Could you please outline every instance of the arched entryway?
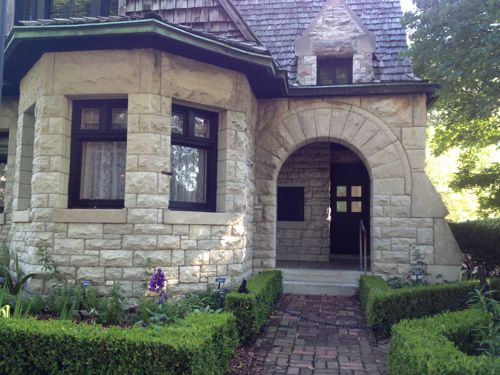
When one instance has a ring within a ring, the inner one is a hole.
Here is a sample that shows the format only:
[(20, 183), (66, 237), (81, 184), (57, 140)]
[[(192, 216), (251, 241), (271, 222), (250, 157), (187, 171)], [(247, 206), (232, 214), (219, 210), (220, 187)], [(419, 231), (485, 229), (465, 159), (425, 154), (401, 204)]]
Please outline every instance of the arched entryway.
[(369, 268), (370, 188), (370, 177), (362, 160), (349, 148), (337, 143), (327, 142), (316, 142), (302, 147), (290, 155), (281, 167), (277, 182), (276, 267), (357, 270), (364, 267), (365, 262)]

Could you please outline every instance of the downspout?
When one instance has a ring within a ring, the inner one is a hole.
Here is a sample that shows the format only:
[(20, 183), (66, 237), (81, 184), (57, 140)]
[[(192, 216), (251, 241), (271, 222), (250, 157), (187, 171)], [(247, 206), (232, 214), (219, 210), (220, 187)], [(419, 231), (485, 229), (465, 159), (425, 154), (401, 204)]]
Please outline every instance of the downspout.
[(3, 82), (4, 62), (5, 39), (6, 35), (7, 19), (7, 0), (2, 0), (2, 6), (0, 10), (0, 105), (2, 101)]

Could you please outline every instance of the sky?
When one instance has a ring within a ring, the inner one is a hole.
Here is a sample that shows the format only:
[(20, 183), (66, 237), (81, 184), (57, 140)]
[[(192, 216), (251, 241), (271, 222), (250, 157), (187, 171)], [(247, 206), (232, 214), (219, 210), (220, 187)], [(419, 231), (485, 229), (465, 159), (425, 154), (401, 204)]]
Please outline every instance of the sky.
[(413, 6), (412, 0), (400, 0), (403, 12), (406, 12), (412, 10)]

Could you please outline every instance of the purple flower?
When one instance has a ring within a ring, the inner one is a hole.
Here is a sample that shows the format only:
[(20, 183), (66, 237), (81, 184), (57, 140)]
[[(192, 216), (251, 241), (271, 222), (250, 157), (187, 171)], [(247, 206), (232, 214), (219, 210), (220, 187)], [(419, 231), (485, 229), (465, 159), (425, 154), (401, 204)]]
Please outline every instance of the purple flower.
[(158, 267), (152, 276), (152, 277), (149, 283), (149, 291), (158, 293), (158, 304), (163, 304), (164, 300), (168, 300), (168, 294), (166, 290), (166, 284), (164, 272)]

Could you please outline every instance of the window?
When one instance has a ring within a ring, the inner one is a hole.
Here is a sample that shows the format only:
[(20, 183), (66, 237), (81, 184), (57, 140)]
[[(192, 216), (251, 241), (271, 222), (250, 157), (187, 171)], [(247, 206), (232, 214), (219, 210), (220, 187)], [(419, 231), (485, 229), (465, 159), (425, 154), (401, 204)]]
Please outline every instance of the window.
[(331, 85), (352, 84), (352, 69), (353, 61), (352, 57), (343, 58), (331, 57), (317, 57), (317, 79), (318, 85)]
[(172, 137), (171, 158), (171, 169), (172, 175), (170, 189), (170, 208), (182, 210), (215, 211), (216, 197), (217, 155), (218, 117), (217, 113), (174, 105), (172, 111), (171, 133)]
[(86, 16), (109, 16), (118, 14), (118, 4), (119, 0), (22, 0), (16, 1), (15, 18), (16, 21), (49, 18), (83, 17)]
[(304, 221), (304, 187), (278, 187), (277, 208), (277, 221)]
[(1, 130), (0, 133), (0, 213), (4, 212), (6, 185), (7, 169), (8, 147), (9, 135), (8, 131)]
[(107, 208), (122, 208), (124, 204), (127, 124), (127, 100), (104, 100), (98, 101), (84, 100), (74, 102), (73, 113), (72, 138), (71, 165), (69, 192), (69, 208), (88, 208), (92, 207)]
[(336, 202), (335, 207), (335, 212), (340, 213), (363, 213), (363, 187), (358, 185), (350, 186), (339, 186), (341, 185), (335, 187), (336, 194), (335, 198)]

